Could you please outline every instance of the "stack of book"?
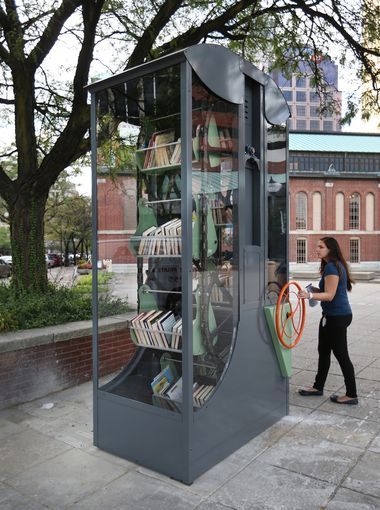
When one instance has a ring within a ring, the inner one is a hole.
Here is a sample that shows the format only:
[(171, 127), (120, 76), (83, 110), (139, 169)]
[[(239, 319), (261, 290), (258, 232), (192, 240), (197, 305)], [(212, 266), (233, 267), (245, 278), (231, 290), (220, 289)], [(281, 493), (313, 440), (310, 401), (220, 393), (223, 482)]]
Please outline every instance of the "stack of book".
[[(183, 398), (182, 391), (183, 381), (181, 376), (172, 386), (167, 377), (169, 371), (169, 379), (171, 376), (170, 371), (167, 366), (165, 369), (160, 372), (152, 382), (152, 388), (155, 396), (178, 403), (182, 403)], [(193, 388), (193, 405), (196, 407), (201, 407), (208, 399), (215, 388), (215, 386), (211, 385), (200, 384), (194, 381)], [(162, 407), (168, 407), (156, 401), (156, 404)]]
[(181, 233), (182, 229), (181, 220), (176, 218), (158, 227), (152, 226), (145, 230), (142, 235), (141, 238), (138, 251), (138, 255), (142, 256), (145, 255), (181, 255)]
[(210, 396), (215, 387), (211, 385), (206, 385), (200, 384), (202, 385), (197, 385), (197, 387), (193, 392), (193, 401), (194, 405), (199, 407), (203, 406), (206, 401)]
[(223, 223), (223, 215), (222, 213), (225, 207), (223, 201), (222, 201), (218, 199), (211, 199), (209, 200), (210, 204), (210, 207), (212, 215), (212, 218), (215, 225), (219, 225)]
[(181, 158), (181, 149), (180, 138), (175, 143), (175, 132), (173, 129), (158, 131), (152, 134), (146, 152), (143, 165), (144, 170), (149, 168), (166, 166), (179, 163)]
[(174, 313), (171, 311), (164, 311), (150, 310), (152, 311), (142, 312), (130, 320), (130, 328), (135, 332), (135, 340), (138, 345), (162, 348), (171, 348), (172, 340), (172, 332), (174, 327), (182, 319), (176, 319)]

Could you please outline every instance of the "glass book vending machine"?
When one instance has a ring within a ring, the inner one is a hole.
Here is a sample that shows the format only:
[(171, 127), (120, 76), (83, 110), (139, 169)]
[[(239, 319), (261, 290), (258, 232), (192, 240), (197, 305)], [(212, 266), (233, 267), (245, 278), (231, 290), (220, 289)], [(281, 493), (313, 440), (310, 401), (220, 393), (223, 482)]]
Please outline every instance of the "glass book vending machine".
[[(101, 341), (98, 316), (102, 290), (98, 280), (100, 269), (94, 271), (94, 443), (100, 448), (165, 474), (187, 484), (288, 413), (288, 380), (281, 375), (262, 308), (274, 298), (287, 278), (287, 122), (289, 110), (281, 92), (271, 78), (227, 49), (214, 45), (197, 45), (144, 64), (90, 85), (94, 219), (93, 254), (95, 268), (107, 267), (111, 271), (113, 292), (128, 302), (125, 340), (118, 343)], [(114, 354), (120, 358), (120, 367), (108, 375), (102, 372), (102, 360)]]

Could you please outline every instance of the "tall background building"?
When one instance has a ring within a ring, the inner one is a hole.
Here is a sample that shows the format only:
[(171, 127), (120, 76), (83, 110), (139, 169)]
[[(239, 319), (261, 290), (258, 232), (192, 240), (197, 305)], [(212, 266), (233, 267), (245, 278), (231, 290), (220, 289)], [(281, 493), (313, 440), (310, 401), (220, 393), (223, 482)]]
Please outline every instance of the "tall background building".
[[(288, 103), (291, 110), (292, 117), (289, 122), (289, 127), (291, 130), (336, 132), (341, 130), (340, 122), (341, 118), (342, 93), (338, 89), (338, 67), (331, 59), (328, 55), (317, 55), (310, 54), (310, 61), (304, 61), (299, 64), (297, 73), (293, 73), (289, 79), (281, 71), (275, 70), (270, 74), (281, 89)], [(327, 100), (333, 107), (329, 108), (321, 113), (321, 98), (316, 89), (313, 69), (313, 65), (317, 67), (323, 78), (325, 88), (324, 93), (324, 102)]]

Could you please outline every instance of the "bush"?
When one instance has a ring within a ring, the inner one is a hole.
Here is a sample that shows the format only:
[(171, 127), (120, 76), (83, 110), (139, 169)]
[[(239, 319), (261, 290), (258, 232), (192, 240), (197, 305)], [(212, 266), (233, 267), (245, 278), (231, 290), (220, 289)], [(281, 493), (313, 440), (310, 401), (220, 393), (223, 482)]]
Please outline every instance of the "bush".
[[(49, 326), (82, 320), (88, 320), (92, 318), (91, 276), (90, 281), (70, 288), (60, 287), (50, 284), (46, 293), (42, 294), (25, 294), (17, 297), (11, 287), (0, 284), (0, 332)], [(99, 316), (104, 317), (124, 313), (128, 310), (127, 303), (122, 300), (113, 298), (106, 293), (102, 293), (99, 299)], [(108, 288), (104, 282), (104, 290)]]

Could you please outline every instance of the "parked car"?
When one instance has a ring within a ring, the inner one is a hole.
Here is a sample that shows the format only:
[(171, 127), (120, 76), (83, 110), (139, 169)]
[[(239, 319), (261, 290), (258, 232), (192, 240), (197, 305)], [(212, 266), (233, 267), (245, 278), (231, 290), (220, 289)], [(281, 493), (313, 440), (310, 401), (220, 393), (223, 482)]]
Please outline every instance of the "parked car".
[(59, 254), (51, 253), (50, 253), (46, 255), (47, 266), (49, 267), (49, 268), (62, 266), (62, 259), (60, 255)]
[(0, 258), (0, 278), (7, 278), (11, 275), (12, 271), (11, 266), (4, 261), (4, 260)]

